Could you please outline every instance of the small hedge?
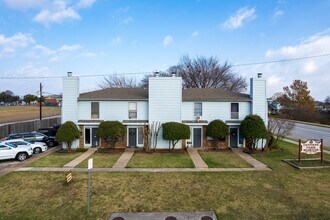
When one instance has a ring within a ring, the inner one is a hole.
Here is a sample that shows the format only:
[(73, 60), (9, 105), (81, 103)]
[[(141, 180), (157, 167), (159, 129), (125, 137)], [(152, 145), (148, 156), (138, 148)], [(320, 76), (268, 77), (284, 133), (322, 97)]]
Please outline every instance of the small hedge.
[(80, 137), (80, 133), (75, 123), (71, 121), (68, 121), (61, 125), (56, 134), (55, 140), (58, 142), (65, 142), (69, 150), (71, 150), (72, 142)]
[(163, 124), (163, 136), (162, 136), (164, 140), (168, 140), (171, 141), (172, 145), (172, 149), (174, 149), (176, 144), (181, 140), (184, 139), (189, 139), (190, 137), (190, 130), (189, 126), (181, 123), (175, 122), (168, 122)]
[(112, 148), (115, 148), (115, 145), (119, 140), (123, 138), (126, 133), (126, 128), (121, 122), (117, 121), (103, 121), (105, 122), (101, 122), (96, 133), (96, 137), (104, 139)]
[(264, 122), (260, 116), (256, 115), (249, 115), (245, 117), (245, 118), (241, 123), (240, 128), (240, 132), (247, 142), (246, 143), (246, 147), (250, 149), (253, 153), (257, 148), (257, 142), (261, 139), (266, 139), (268, 133)]
[(206, 135), (213, 138), (213, 141), (216, 148), (218, 148), (218, 143), (220, 139), (222, 139), (226, 138), (229, 134), (229, 127), (221, 120), (212, 120), (207, 127), (206, 131)]

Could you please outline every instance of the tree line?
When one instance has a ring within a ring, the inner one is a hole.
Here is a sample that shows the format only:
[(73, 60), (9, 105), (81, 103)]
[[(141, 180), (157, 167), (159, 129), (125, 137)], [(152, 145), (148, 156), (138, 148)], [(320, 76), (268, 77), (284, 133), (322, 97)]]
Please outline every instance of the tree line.
[(12, 103), (20, 101), (24, 101), (25, 103), (29, 103), (36, 100), (40, 100), (39, 99), (36, 95), (31, 94), (27, 94), (25, 95), (21, 98), (20, 96), (16, 95), (10, 90), (6, 90), (0, 93), (0, 103)]

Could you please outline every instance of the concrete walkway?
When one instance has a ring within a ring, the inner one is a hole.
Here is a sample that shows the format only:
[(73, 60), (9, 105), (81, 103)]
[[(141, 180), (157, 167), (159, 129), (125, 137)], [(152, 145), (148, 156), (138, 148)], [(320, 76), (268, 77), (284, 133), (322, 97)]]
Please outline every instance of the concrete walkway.
[(21, 168), (27, 165), (48, 155), (62, 148), (59, 145), (58, 147), (54, 147), (46, 151), (47, 152), (39, 153), (38, 155), (34, 155), (26, 160), (22, 162), (16, 163), (12, 166), (5, 168), (1, 170), (0, 171), (0, 177), (5, 175), (11, 172), (16, 171), (16, 170)]
[[(179, 172), (233, 172), (256, 171), (270, 171), (272, 170), (267, 167), (255, 167), (251, 168), (93, 168), (92, 171), (95, 172), (121, 172), (132, 173), (130, 172), (139, 173), (156, 173)], [(72, 170), (70, 171), (77, 172), (86, 172), (89, 170), (86, 168), (76, 168), (70, 169), (72, 168), (56, 167), (23, 167), (15, 171), (31, 172), (29, 171), (36, 172), (66, 172)]]
[(266, 165), (261, 162), (257, 160), (251, 156), (243, 152), (241, 148), (232, 148), (232, 151), (237, 155), (249, 163), (255, 168), (260, 169), (269, 169)]
[(190, 157), (196, 168), (208, 168), (208, 166), (201, 157), (196, 148), (187, 148), (188, 153)]
[(73, 168), (75, 167), (90, 156), (96, 151), (96, 148), (89, 148), (88, 150), (81, 155), (65, 165), (62, 167), (69, 168)]
[[(284, 138), (283, 141), (294, 144), (298, 144), (296, 145), (300, 144), (298, 142), (293, 140), (287, 139)], [(330, 151), (323, 148), (323, 152), (327, 154), (330, 154)]]
[(129, 161), (132, 157), (134, 154), (135, 149), (133, 148), (126, 148), (124, 152), (117, 161), (114, 165), (113, 168), (125, 168), (127, 165)]

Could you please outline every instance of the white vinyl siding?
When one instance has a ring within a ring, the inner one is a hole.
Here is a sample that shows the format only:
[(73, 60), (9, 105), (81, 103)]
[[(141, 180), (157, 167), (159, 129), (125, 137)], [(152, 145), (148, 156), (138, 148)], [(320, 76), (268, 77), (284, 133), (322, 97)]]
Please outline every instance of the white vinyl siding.
[[(121, 122), (124, 120), (129, 120), (128, 110), (129, 108), (129, 101), (99, 101), (99, 114), (100, 116), (98, 120), (117, 120)], [(78, 114), (79, 120), (90, 120), (91, 118), (91, 101), (79, 101), (78, 104)], [(136, 120), (148, 120), (148, 102), (146, 101), (138, 101), (136, 102), (138, 111), (137, 112), (137, 116)]]
[[(212, 120), (219, 119), (224, 121), (228, 120), (231, 120), (231, 102), (203, 102), (203, 120), (208, 120), (206, 121), (211, 122)], [(182, 102), (182, 120), (195, 120), (194, 113), (194, 102)], [(249, 102), (239, 102), (239, 120), (243, 120), (247, 115), (251, 114), (251, 103)]]

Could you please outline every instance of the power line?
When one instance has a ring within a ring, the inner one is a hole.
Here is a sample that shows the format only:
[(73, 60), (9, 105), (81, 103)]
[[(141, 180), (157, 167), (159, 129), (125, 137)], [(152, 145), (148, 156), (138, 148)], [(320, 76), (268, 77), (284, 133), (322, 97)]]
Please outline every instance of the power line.
[[(264, 64), (277, 63), (295, 61), (307, 59), (310, 59), (323, 57), (330, 56), (330, 52), (326, 54), (322, 54), (318, 55), (301, 57), (297, 58), (286, 59), (267, 61), (255, 62), (239, 64), (231, 65), (234, 67), (244, 66), (257, 65)], [(140, 75), (153, 74), (153, 72), (149, 72), (145, 71), (147, 72), (130, 72), (124, 73), (104, 74), (97, 74), (77, 75), (80, 77), (105, 77), (111, 75), (117, 75), (121, 76), (128, 75)], [(60, 79), (66, 76), (20, 76), (18, 77), (12, 76), (10, 77), (0, 77), (0, 79), (6, 80), (7, 79), (56, 79)]]
[(277, 60), (269, 61), (256, 62), (240, 64), (233, 65), (231, 65), (235, 67), (238, 66), (247, 66), (252, 65), (267, 64), (274, 63), (287, 62), (300, 60), (309, 59), (317, 58), (322, 57), (330, 56), (330, 54), (323, 54), (319, 55), (309, 56), (296, 58), (286, 59)]

